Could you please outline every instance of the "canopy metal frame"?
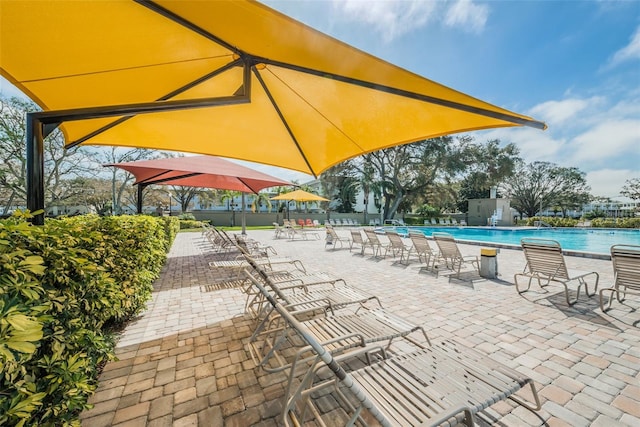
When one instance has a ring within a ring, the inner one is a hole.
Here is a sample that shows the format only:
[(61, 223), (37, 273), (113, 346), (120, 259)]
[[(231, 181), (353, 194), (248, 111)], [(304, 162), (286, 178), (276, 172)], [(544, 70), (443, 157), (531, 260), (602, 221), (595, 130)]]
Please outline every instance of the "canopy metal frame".
[[(251, 103), (251, 74), (253, 73), (268, 97), (284, 126), (294, 142), (312, 174), (316, 175), (303, 152), (293, 131), (261, 77), (256, 65), (260, 64), (280, 67), (326, 78), (371, 89), (488, 117), (500, 119), (508, 122), (545, 130), (546, 124), (537, 121), (445, 100), (324, 71), (282, 62), (246, 53), (198, 26), (164, 8), (150, 0), (134, 0), (139, 4), (190, 30), (195, 32), (228, 49), (235, 54), (233, 61), (169, 93), (153, 102), (28, 113), (27, 118), (27, 207), (32, 212), (41, 212), (33, 217), (33, 224), (42, 225), (44, 221), (44, 138), (64, 122), (71, 121), (111, 117), (119, 117), (117, 120), (77, 140), (67, 144), (65, 148), (72, 148), (109, 129), (137, 115), (142, 114)], [(238, 65), (243, 67), (243, 80), (241, 88), (230, 96), (182, 100), (170, 100), (175, 96)]]

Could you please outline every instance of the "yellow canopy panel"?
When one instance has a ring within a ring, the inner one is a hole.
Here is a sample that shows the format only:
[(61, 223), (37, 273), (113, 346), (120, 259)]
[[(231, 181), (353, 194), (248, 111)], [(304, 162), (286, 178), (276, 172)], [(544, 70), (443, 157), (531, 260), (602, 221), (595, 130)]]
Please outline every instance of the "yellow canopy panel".
[[(318, 174), (341, 161), (367, 152), (437, 136), (480, 129), (525, 125), (543, 129), (547, 126), (531, 118), (497, 107), (419, 76), (345, 44), (254, 1), (128, 1), (26, 1), (0, 0), (0, 73), (38, 103), (46, 111), (73, 110), (74, 115), (60, 114), (60, 122), (68, 145), (83, 144), (128, 146), (200, 153), (242, 159)], [(171, 111), (158, 111), (171, 104)]]

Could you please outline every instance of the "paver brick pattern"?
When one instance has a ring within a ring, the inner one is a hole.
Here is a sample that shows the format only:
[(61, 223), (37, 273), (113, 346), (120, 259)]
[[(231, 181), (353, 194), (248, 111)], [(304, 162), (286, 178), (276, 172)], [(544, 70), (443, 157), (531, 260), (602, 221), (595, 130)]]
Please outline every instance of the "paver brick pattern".
[[(498, 256), (499, 278), (487, 281), (471, 271), (462, 275), (462, 281), (429, 272), (416, 262), (406, 265), (391, 257), (377, 258), (343, 250), (325, 250), (325, 240), (273, 240), (273, 231), (251, 231), (251, 238), (273, 246), (280, 255), (302, 260), (309, 271), (326, 272), (379, 297), (386, 309), (425, 327), (431, 340), (448, 338), (484, 353), (534, 379), (544, 406), (536, 414), (510, 401), (499, 402), (481, 413), (479, 423), (487, 425), (522, 426), (640, 425), (640, 302), (632, 297), (603, 314), (595, 297), (582, 296), (577, 304), (568, 308), (561, 285), (552, 283), (543, 290), (533, 283), (530, 291), (519, 296), (513, 284), (513, 275), (524, 268), (525, 260), (521, 251), (502, 249)], [(278, 426), (285, 383), (284, 374), (269, 374), (254, 365), (244, 345), (252, 332), (252, 321), (243, 314), (245, 298), (240, 288), (212, 286), (232, 279), (222, 270), (211, 270), (207, 262), (219, 259), (200, 233), (179, 233), (145, 312), (122, 332), (116, 350), (119, 360), (106, 364), (98, 388), (90, 402), (96, 406), (80, 414), (83, 427), (118, 426)], [(586, 258), (566, 257), (569, 268), (599, 271), (601, 287), (612, 283), (613, 275), (610, 261)], [(331, 395), (322, 396), (319, 405), (337, 426), (346, 416)], [(459, 245), (464, 255), (478, 255), (478, 246)], [(347, 238), (350, 232), (338, 229), (340, 236)]]

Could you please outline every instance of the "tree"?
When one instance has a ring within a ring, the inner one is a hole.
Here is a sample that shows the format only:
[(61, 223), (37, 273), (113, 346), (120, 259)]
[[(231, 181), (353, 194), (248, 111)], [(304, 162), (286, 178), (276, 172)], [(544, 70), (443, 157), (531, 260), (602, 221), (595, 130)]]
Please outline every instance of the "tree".
[(252, 208), (252, 211), (255, 212), (259, 211), (261, 206), (264, 204), (267, 208), (269, 212), (271, 212), (272, 206), (272, 204), (267, 193), (260, 192), (256, 194), (255, 194), (253, 200), (251, 204)]
[(383, 218), (392, 219), (406, 198), (412, 199), (412, 203), (418, 203), (420, 198), (429, 191), (433, 191), (437, 186), (450, 184), (453, 177), (464, 171), (470, 162), (468, 147), (472, 140), (468, 137), (457, 137), (445, 136), (385, 149), (362, 156), (360, 162), (355, 165), (362, 175), (364, 171), (364, 165), (369, 165), (375, 172), (375, 176), (382, 200)]
[(586, 183), (585, 173), (574, 167), (566, 168), (547, 162), (534, 162), (530, 164), (521, 166), (508, 182), (503, 184), (503, 189), (512, 200), (512, 205), (519, 213), (532, 217), (545, 208), (555, 205), (562, 207), (563, 211), (580, 203), (587, 197), (590, 188)]
[(492, 140), (484, 144), (472, 145), (469, 147), (471, 157), (476, 160), (470, 164), (469, 172), (460, 184), (460, 191), (458, 196), (457, 207), (461, 212), (468, 212), (468, 199), (489, 198), (491, 187), (498, 187), (501, 182), (511, 177), (522, 160), (519, 156), (519, 149), (514, 144), (510, 143), (501, 148), (499, 140)]
[[(0, 161), (2, 165), (0, 169), (0, 194), (3, 198), (0, 202), (5, 208), (5, 212), (13, 205), (25, 205), (27, 196), (26, 181), (26, 117), (29, 112), (40, 111), (39, 107), (34, 102), (15, 97), (7, 99), (0, 97)], [(78, 147), (64, 150), (64, 138), (60, 130), (56, 129), (44, 139), (44, 161), (45, 203), (49, 204), (63, 201), (72, 196), (75, 190), (67, 184), (75, 177), (80, 175), (88, 170), (87, 149)]]
[(231, 211), (232, 209), (232, 205), (235, 198), (241, 195), (240, 191), (225, 190), (221, 192), (221, 194), (220, 199), (222, 203), (226, 202), (227, 206), (227, 210)]
[(330, 199), (327, 208), (327, 217), (328, 219), (330, 209), (337, 211), (342, 204), (342, 200), (340, 194), (343, 181), (348, 178), (356, 177), (358, 171), (355, 167), (355, 160), (352, 159), (338, 164), (330, 168), (320, 176), (320, 181), (323, 193)]
[(640, 178), (633, 178), (625, 181), (625, 183), (622, 188), (621, 195), (629, 198), (633, 200), (640, 200)]
[[(119, 214), (123, 212), (123, 200), (127, 200), (130, 204), (135, 205), (137, 197), (137, 192), (130, 191), (134, 180), (134, 176), (120, 168), (111, 167), (109, 173), (111, 185), (111, 191), (112, 201), (111, 212), (114, 214)], [(107, 147), (96, 152), (93, 156), (99, 164), (112, 164), (121, 163), (158, 158), (162, 157), (162, 154), (146, 149), (140, 149), (136, 148), (132, 149), (115, 147)], [(93, 175), (100, 176), (104, 172), (98, 169)]]
[(183, 213), (187, 211), (194, 197), (199, 193), (200, 189), (196, 187), (184, 186), (171, 186), (173, 199), (177, 201)]

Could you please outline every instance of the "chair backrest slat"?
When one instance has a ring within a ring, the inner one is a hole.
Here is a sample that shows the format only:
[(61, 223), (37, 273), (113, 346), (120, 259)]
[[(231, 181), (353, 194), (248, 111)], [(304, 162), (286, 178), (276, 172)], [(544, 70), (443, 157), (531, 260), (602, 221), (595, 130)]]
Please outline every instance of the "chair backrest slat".
[(523, 249), (529, 272), (536, 273), (551, 277), (556, 277), (566, 279), (570, 278), (568, 272), (562, 252), (561, 246), (557, 241), (544, 239), (525, 238), (521, 240), (521, 245)]
[(359, 230), (351, 230), (352, 240), (354, 243), (361, 244), (361, 246), (364, 242), (361, 234)]
[(366, 235), (371, 244), (372, 244), (380, 246), (381, 244), (376, 234), (373, 230), (369, 230), (365, 229), (364, 232)]
[(461, 253), (453, 236), (447, 233), (442, 233), (434, 232), (432, 235), (438, 247), (440, 252), (440, 256), (444, 258), (455, 259), (461, 259), (462, 257)]
[(615, 286), (619, 287), (623, 286), (640, 292), (640, 246), (630, 245), (615, 245), (611, 247), (611, 255), (615, 277)]

